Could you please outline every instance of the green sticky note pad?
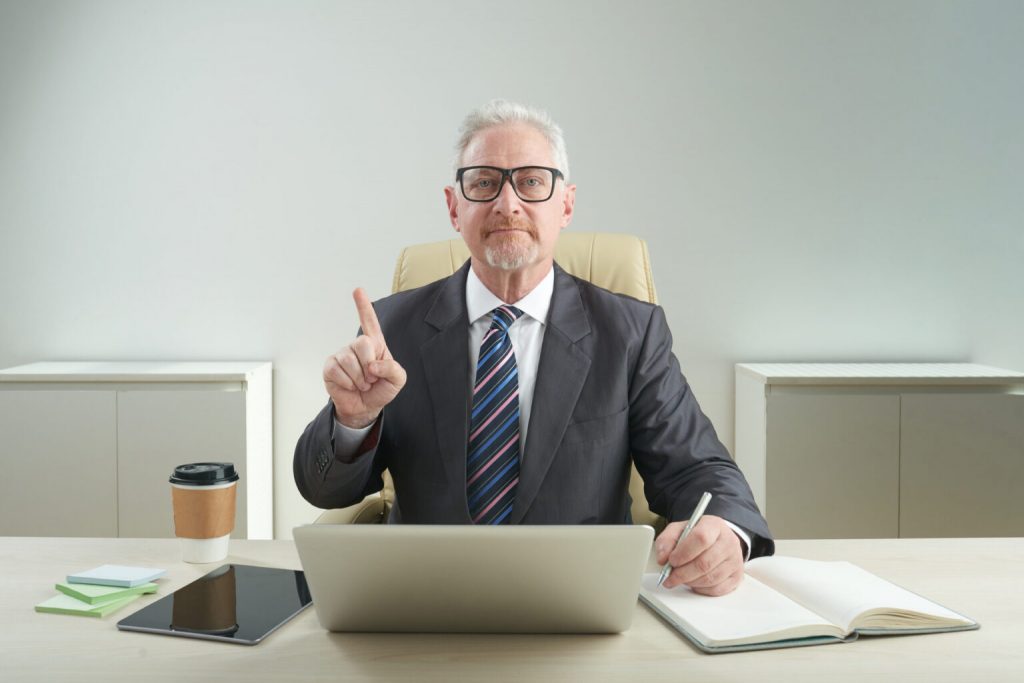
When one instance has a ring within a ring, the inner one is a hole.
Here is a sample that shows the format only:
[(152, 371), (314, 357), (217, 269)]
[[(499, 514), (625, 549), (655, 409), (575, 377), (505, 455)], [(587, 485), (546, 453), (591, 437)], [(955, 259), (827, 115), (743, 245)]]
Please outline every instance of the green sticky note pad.
[(138, 593), (97, 605), (92, 605), (63, 594), (58, 594), (35, 606), (37, 612), (96, 617), (102, 617), (117, 610), (138, 598)]
[(156, 592), (158, 587), (156, 583), (148, 583), (130, 588), (84, 584), (57, 583), (55, 587), (59, 591), (64, 594), (83, 602), (95, 605), (103, 604), (126, 597)]

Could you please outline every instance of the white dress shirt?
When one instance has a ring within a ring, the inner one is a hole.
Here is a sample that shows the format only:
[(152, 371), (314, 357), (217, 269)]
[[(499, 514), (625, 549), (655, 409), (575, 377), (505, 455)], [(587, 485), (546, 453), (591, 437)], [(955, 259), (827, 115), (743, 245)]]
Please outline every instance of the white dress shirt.
[[(508, 329), (518, 368), (520, 411), (520, 457), (524, 453), (540, 355), (554, 286), (554, 272), (553, 267), (537, 286), (523, 298), (511, 304), (524, 312)], [(491, 310), (506, 304), (485, 286), (471, 267), (466, 280), (466, 300), (469, 321), (469, 392), (475, 384), (480, 345), (492, 321)], [(354, 454), (372, 427), (353, 429), (335, 421), (334, 433), (335, 453), (344, 457)], [(725, 520), (745, 544), (745, 558), (749, 559), (750, 539), (744, 530)]]
[[(545, 328), (553, 290), (554, 272), (553, 267), (537, 286), (523, 298), (511, 305), (523, 311), (523, 315), (513, 322), (509, 329), (509, 335), (517, 363), (520, 411), (520, 456), (524, 453), (531, 410)], [(476, 373), (481, 343), (492, 322), (491, 310), (506, 304), (484, 285), (471, 267), (466, 286), (466, 297), (469, 321), (471, 321), (469, 333), (469, 387), (471, 392), (476, 383)]]

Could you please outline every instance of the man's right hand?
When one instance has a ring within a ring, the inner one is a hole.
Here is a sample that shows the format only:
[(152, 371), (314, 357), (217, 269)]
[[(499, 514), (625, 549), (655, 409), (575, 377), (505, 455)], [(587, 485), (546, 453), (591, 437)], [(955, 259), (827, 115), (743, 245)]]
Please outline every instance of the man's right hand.
[(353, 292), (363, 334), (349, 345), (326, 359), (323, 372), (324, 383), (334, 405), (335, 417), (342, 425), (357, 429), (365, 427), (374, 422), (384, 407), (393, 400), (405, 385), (407, 376), (405, 371), (389, 352), (378, 320), (370, 300), (360, 287)]

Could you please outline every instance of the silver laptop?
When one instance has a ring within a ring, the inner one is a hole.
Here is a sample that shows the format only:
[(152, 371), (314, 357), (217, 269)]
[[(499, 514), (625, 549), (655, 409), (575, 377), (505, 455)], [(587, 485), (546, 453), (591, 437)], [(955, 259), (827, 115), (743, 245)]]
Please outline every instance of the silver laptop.
[(532, 633), (618, 633), (631, 627), (641, 579), (655, 534), (650, 526), (446, 526), (386, 525), (311, 525), (294, 528), (294, 538), (321, 626), (330, 631)]

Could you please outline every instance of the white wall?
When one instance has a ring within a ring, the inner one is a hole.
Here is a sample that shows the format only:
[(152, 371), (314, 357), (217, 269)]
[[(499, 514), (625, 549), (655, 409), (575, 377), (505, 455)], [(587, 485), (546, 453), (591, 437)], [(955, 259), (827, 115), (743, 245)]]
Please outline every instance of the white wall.
[(296, 437), (327, 399), (319, 377), (323, 357), (349, 341), (358, 323), (348, 293), (361, 284), (375, 297), (385, 296), (400, 245), (452, 237), (442, 202), (456, 127), (468, 109), (496, 95), (547, 107), (565, 128), (578, 196), (574, 229), (637, 232), (650, 242), (655, 276), (685, 372), (727, 446), (733, 444), (732, 363), (740, 361), (973, 361), (1024, 370), (1022, 193), (1024, 6), (1021, 2), (515, 2), (0, 2), (0, 366), (63, 359), (271, 359), (275, 365), (275, 527), (280, 538), (316, 514), (295, 492), (290, 464)]

